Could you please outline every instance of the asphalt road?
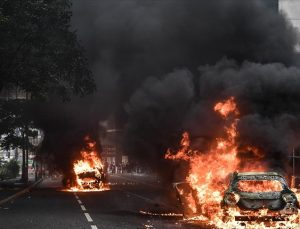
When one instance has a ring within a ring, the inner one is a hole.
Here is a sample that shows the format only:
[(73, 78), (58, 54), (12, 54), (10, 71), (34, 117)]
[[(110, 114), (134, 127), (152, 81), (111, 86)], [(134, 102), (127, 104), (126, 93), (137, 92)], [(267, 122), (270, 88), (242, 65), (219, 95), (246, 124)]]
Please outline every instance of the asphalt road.
[[(180, 213), (170, 198), (170, 191), (164, 187), (157, 181), (155, 177), (147, 176), (119, 175), (110, 176), (111, 190), (100, 192), (79, 192), (77, 193), (62, 191), (59, 180), (46, 180), (29, 193), (22, 196), (11, 202), (0, 207), (0, 229), (20, 228), (53, 229), (79, 228), (106, 229), (129, 229), (156, 228), (160, 229), (195, 228), (195, 226), (188, 225), (182, 221), (180, 217), (159, 216), (158, 213)], [(139, 211), (150, 212), (144, 215)]]

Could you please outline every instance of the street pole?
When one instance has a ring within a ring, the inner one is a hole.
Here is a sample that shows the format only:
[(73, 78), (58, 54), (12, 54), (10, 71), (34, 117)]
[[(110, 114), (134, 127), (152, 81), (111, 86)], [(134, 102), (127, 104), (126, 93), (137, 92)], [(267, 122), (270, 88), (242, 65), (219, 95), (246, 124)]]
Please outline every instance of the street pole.
[(293, 147), (293, 152), (292, 161), (293, 165), (291, 166), (293, 166), (293, 170), (291, 182), (291, 188), (295, 188), (295, 151)]
[(289, 156), (289, 158), (292, 158), (292, 172), (291, 187), (294, 188), (295, 186), (295, 181), (296, 179), (300, 179), (300, 177), (298, 176), (296, 176), (296, 170), (295, 172), (296, 167), (295, 164), (296, 160), (295, 162), (296, 159), (300, 159), (300, 156), (296, 156), (295, 154), (295, 150), (293, 147), (293, 151), (292, 156)]
[(293, 176), (295, 176), (295, 151), (293, 147)]

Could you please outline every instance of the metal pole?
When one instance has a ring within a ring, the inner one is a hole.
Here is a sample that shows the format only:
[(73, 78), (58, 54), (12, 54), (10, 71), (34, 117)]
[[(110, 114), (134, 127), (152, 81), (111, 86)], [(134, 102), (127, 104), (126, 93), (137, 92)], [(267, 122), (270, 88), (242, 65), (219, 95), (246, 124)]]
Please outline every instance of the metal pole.
[(295, 176), (295, 151), (293, 147), (293, 176)]

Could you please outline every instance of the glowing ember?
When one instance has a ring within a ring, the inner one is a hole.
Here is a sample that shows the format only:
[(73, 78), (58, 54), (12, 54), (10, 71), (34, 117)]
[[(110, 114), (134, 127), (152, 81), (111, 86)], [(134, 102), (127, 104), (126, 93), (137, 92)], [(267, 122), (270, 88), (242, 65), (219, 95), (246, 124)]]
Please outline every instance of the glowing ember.
[[(229, 220), (224, 221), (224, 212), (221, 207), (221, 203), (224, 193), (228, 186), (229, 175), (235, 171), (240, 172), (246, 171), (261, 172), (269, 170), (259, 159), (263, 158), (264, 154), (259, 150), (252, 146), (245, 146), (241, 147), (236, 141), (239, 134), (237, 131), (237, 125), (239, 121), (238, 117), (239, 113), (234, 97), (230, 97), (227, 101), (219, 102), (214, 106), (214, 110), (219, 113), (224, 120), (224, 128), (225, 136), (216, 139), (211, 143), (211, 147), (206, 152), (200, 152), (196, 150), (191, 150), (190, 145), (189, 134), (185, 131), (181, 143), (181, 147), (178, 152), (173, 153), (169, 149), (164, 158), (174, 160), (183, 160), (188, 161), (190, 166), (186, 181), (190, 190), (178, 187), (176, 187), (179, 194), (185, 199), (182, 200), (188, 220), (196, 221), (194, 220), (204, 221), (208, 224), (218, 228), (246, 228), (238, 222), (234, 220), (234, 216), (238, 216), (242, 214), (236, 209), (229, 209)], [(239, 188), (250, 192), (254, 191), (256, 192), (260, 191), (264, 192), (280, 190), (283, 188), (276, 183), (268, 180), (269, 181), (255, 181), (252, 183), (248, 181), (242, 181)], [(267, 228), (264, 222), (247, 222), (248, 228)], [(244, 152), (253, 154), (253, 159), (241, 162), (241, 158), (238, 153)], [(291, 223), (297, 216), (290, 216), (290, 222), (284, 222), (284, 226), (291, 228), (297, 228), (298, 224)], [(260, 215), (267, 215), (263, 208), (256, 214)], [(276, 223), (275, 228), (282, 228), (282, 224)]]
[(183, 217), (183, 214), (177, 213), (171, 213), (173, 212), (169, 213), (156, 213), (144, 211), (140, 210), (140, 214), (145, 215), (155, 216), (170, 217)]
[(73, 163), (73, 170), (75, 174), (76, 178), (75, 186), (71, 187), (70, 191), (101, 191), (109, 189), (106, 183), (106, 179), (104, 171), (104, 167), (100, 158), (96, 150), (96, 142), (90, 141), (89, 137), (85, 137), (87, 142), (85, 149), (80, 152), (82, 159), (78, 160)]

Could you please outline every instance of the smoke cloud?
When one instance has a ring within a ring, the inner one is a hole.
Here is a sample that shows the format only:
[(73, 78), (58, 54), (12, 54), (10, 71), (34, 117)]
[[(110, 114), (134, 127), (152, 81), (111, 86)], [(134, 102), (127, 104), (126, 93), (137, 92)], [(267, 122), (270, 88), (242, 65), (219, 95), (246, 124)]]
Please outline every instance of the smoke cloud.
[(300, 72), (299, 68), (293, 67), (286, 67), (282, 64), (265, 64), (245, 62), (241, 65), (239, 65), (233, 61), (223, 60), (215, 65), (208, 67), (200, 68), (200, 90), (202, 98), (217, 99), (221, 99), (230, 96), (235, 96), (238, 102), (241, 114), (238, 127), (240, 133), (239, 140), (240, 144), (256, 146), (266, 152), (267, 158), (271, 160), (271, 166), (277, 167), (281, 163), (281, 168), (287, 160), (287, 156), (292, 152), (293, 148), (299, 147), (298, 141), (300, 130), (299, 108), (297, 105), (299, 100)]
[[(154, 147), (156, 152), (161, 158), (165, 152), (162, 148), (172, 146), (175, 136), (180, 137), (183, 130), (189, 130), (194, 138), (194, 148), (206, 150), (206, 143), (222, 135), (223, 127), (225, 121), (214, 112), (213, 107), (216, 102), (234, 96), (238, 103), (240, 114), (238, 125), (239, 136), (237, 141), (242, 145), (250, 145), (255, 146), (266, 153), (266, 159), (272, 167), (283, 168), (287, 161), (287, 157), (293, 148), (299, 147), (300, 119), (300, 110), (298, 104), (300, 93), (298, 89), (300, 85), (300, 69), (295, 67), (286, 67), (282, 64), (262, 64), (247, 62), (240, 64), (232, 60), (224, 59), (215, 65), (200, 67), (198, 73), (193, 78), (198, 78), (199, 94), (197, 99), (194, 93), (183, 93), (189, 91), (185, 86), (184, 82), (188, 81), (192, 77), (183, 71), (174, 73), (180, 81), (172, 80), (173, 85), (169, 83), (170, 77), (166, 76), (158, 82), (150, 84), (145, 84), (134, 94), (129, 102), (129, 107), (128, 112), (130, 117), (127, 130), (134, 141), (127, 144), (140, 148), (136, 151), (141, 158), (145, 157), (150, 149)], [(194, 91), (195, 84), (189, 84), (190, 90)], [(155, 90), (157, 84), (161, 86), (159, 90)], [(172, 89), (176, 90), (176, 94), (172, 96)], [(164, 144), (165, 141), (170, 145)]]
[[(73, 0), (73, 26), (86, 50), (99, 91), (93, 96), (82, 100), (77, 99), (63, 109), (67, 117), (68, 122), (72, 120), (73, 125), (62, 128), (59, 136), (67, 136), (69, 132), (84, 133), (98, 127), (98, 122), (113, 114), (125, 132), (124, 149), (129, 155), (155, 166), (159, 166), (166, 149), (176, 145), (184, 129), (190, 131), (195, 141), (195, 146), (204, 148), (207, 141), (218, 134), (222, 121), (212, 110), (212, 104), (219, 99), (235, 96), (240, 107), (242, 116), (239, 123), (240, 139), (241, 144), (251, 143), (269, 152), (271, 156), (278, 155), (279, 162), (296, 143), (299, 130), (298, 92), (299, 78), (299, 70), (293, 66), (297, 59), (294, 50), (296, 42), (296, 32), (280, 13), (266, 5), (265, 0), (215, 0), (211, 1), (185, 0), (146, 1), (132, 0), (119, 0), (85, 1)], [(58, 140), (58, 135), (48, 135), (50, 143)], [(59, 112), (51, 121), (55, 122), (62, 117)], [(59, 157), (64, 153), (55, 151)], [(93, 125), (86, 125), (87, 119)], [(51, 129), (45, 128), (46, 134)], [(78, 141), (71, 140), (73, 145)], [(84, 113), (81, 109), (89, 111)]]
[(246, 1), (227, 0), (199, 1), (195, 0), (189, 1), (180, 0), (152, 1), (127, 0), (123, 1), (89, 1), (85, 2), (74, 0), (74, 12), (73, 23), (85, 47), (98, 84), (99, 93), (110, 96), (98, 97), (98, 100), (107, 100), (109, 105), (113, 99), (117, 104), (127, 102), (132, 93), (140, 86), (147, 77), (152, 76), (160, 77), (178, 68), (187, 68), (194, 72), (202, 64), (214, 64), (225, 56), (241, 63), (245, 60), (263, 63), (274, 62), (280, 62), (286, 64), (292, 64), (294, 57), (294, 46), (296, 42), (296, 35), (292, 28), (278, 12), (265, 6), (264, 1), (260, 0)]

